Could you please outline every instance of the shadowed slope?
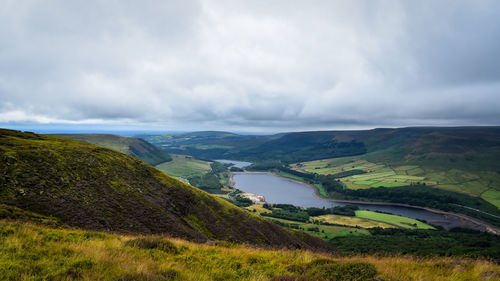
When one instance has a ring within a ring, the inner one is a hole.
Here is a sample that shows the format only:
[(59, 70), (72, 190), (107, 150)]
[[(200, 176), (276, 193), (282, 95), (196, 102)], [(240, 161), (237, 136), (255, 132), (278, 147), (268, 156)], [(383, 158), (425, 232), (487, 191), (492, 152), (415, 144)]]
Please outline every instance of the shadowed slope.
[(164, 162), (167, 162), (172, 160), (171, 156), (165, 151), (141, 139), (108, 134), (61, 134), (60, 136), (88, 142), (97, 145), (122, 152), (138, 158), (147, 163), (154, 166)]

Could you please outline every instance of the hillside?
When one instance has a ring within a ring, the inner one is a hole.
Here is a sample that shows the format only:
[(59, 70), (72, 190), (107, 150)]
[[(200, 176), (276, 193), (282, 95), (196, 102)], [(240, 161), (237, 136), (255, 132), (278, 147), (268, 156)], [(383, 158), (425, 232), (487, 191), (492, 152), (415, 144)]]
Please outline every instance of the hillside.
[(0, 130), (0, 203), (14, 206), (43, 215), (53, 216), (68, 225), (88, 229), (132, 233), (160, 233), (193, 241), (225, 240), (234, 242), (281, 247), (314, 249), (319, 248), (330, 250), (329, 246), (321, 240), (298, 232), (288, 232), (269, 221), (242, 210), (224, 201), (172, 178), (131, 156), (83, 142), (56, 136), (40, 135), (9, 130)]
[(472, 259), (443, 257), (433, 258), (416, 258), (405, 256), (387, 257), (373, 256), (333, 257), (328, 255), (299, 250), (266, 250), (225, 243), (213, 245), (191, 243), (183, 240), (151, 236), (120, 235), (72, 229), (54, 228), (36, 224), (16, 221), (0, 220), (0, 264), (1, 280), (133, 280), (141, 281), (152, 280), (278, 280), (416, 280), (455, 280), (459, 281), (472, 280), (500, 280), (498, 264), (482, 259)]
[(0, 280), (133, 280), (137, 281), (156, 280), (275, 280), (391, 280), (400, 281), (434, 280), (438, 281), (453, 280), (459, 281), (472, 280), (499, 280), (500, 265), (484, 259), (471, 259), (451, 257), (417, 258), (406, 256), (385, 257), (377, 256), (355, 256), (338, 258), (328, 255), (299, 250), (267, 250), (226, 243), (214, 245), (190, 243), (184, 240), (150, 236), (121, 235), (72, 229), (54, 228), (31, 223), (0, 219)]
[(317, 132), (312, 135), (308, 133), (291, 133), (271, 135), (240, 135), (223, 132), (191, 132), (193, 133), (158, 135), (140, 135), (136, 136), (162, 148), (171, 153), (176, 154), (185, 154), (194, 156), (200, 159), (235, 159), (251, 161), (279, 160), (289, 163), (334, 157), (348, 156), (362, 154), (366, 152), (366, 148), (363, 143), (350, 140), (345, 142), (336, 140), (331, 136), (329, 132)]
[(120, 136), (109, 134), (60, 134), (59, 136), (87, 142), (100, 146), (119, 151), (138, 158), (147, 163), (153, 166), (166, 162), (168, 162), (172, 160), (171, 156), (165, 151), (141, 139)]

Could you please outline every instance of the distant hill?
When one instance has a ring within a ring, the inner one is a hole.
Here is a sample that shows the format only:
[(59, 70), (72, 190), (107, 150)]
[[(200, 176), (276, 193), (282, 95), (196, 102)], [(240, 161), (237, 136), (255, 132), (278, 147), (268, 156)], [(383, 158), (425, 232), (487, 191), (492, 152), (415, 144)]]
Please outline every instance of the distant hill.
[(165, 151), (160, 149), (144, 140), (140, 139), (108, 134), (60, 134), (59, 136), (65, 137), (77, 140), (85, 141), (97, 145), (122, 152), (138, 158), (147, 163), (154, 166), (162, 163), (171, 161), (172, 159), (170, 155)]
[(465, 165), (473, 169), (482, 168), (487, 165), (489, 169), (500, 169), (500, 138), (500, 127), (417, 127), (413, 128), (380, 129), (344, 131), (324, 131), (296, 132), (273, 135), (240, 135), (224, 132), (197, 132), (182, 134), (152, 135), (153, 136), (142, 135), (141, 138), (170, 152), (180, 154), (188, 154), (199, 158), (216, 159), (234, 159), (254, 161), (271, 160), (279, 160), (289, 163), (366, 154), (373, 160), (378, 161), (416, 163), (416, 162), (439, 166), (444, 163), (461, 167)]
[(221, 240), (265, 246), (331, 250), (326, 242), (297, 231), (287, 231), (269, 221), (241, 209), (223, 200), (185, 184), (130, 156), (119, 152), (84, 142), (56, 136), (51, 136), (0, 129), (0, 203), (16, 207), (43, 215), (53, 217), (68, 225), (87, 229), (134, 233), (150, 233), (163, 234), (200, 242), (212, 240)]
[(201, 159), (233, 159), (246, 160), (254, 162), (268, 160), (279, 160), (289, 163), (326, 158), (356, 155), (365, 153), (366, 149), (363, 143), (351, 140), (346, 142), (333, 139), (328, 133), (321, 132), (311, 135), (308, 133), (291, 133), (271, 135), (240, 135), (224, 132), (192, 132), (194, 133), (158, 135), (140, 135), (136, 136), (162, 148), (171, 153), (176, 154), (186, 154), (194, 156)]

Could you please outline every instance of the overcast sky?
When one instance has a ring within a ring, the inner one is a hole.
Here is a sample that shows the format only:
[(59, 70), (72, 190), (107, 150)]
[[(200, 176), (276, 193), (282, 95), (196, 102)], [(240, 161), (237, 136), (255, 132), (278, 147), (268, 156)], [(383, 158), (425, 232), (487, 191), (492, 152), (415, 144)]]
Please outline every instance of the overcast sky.
[(71, 128), (86, 126), (176, 130), (280, 131), (437, 125), (500, 125), (500, 1), (477, 0), (361, 1), (290, 1), (224, 0), (204, 1), (139, 1), (107, 0), (61, 1), (0, 0), (0, 123), (1, 127), (32, 126), (61, 126)]

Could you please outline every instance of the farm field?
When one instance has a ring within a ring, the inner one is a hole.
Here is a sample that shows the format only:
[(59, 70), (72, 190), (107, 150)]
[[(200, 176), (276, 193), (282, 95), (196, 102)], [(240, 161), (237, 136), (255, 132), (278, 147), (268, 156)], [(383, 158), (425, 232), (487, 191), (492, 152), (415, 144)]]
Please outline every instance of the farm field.
[(417, 183), (423, 183), (431, 185), (437, 183), (427, 179), (422, 175), (423, 171), (420, 167), (411, 165), (391, 167), (381, 164), (377, 164), (355, 157), (344, 157), (346, 158), (328, 159), (293, 164), (292, 168), (298, 170), (326, 175), (329, 174), (337, 174), (343, 172), (354, 170), (361, 170), (365, 172), (364, 174), (354, 175), (342, 178), (340, 179), (349, 189), (360, 189), (376, 187), (390, 187), (405, 186)]
[(364, 218), (335, 215), (328, 214), (330, 215), (326, 215), (311, 217), (311, 220), (317, 220), (322, 221), (327, 223), (344, 225), (348, 226), (366, 228), (380, 227), (381, 228), (395, 228), (395, 226), (393, 225), (368, 219)]
[(490, 189), (492, 190), (485, 191), (481, 196), (482, 198), (496, 206), (498, 208), (500, 208), (500, 191), (498, 190)]
[(421, 183), (443, 189), (467, 194), (473, 196), (480, 197), (499, 208), (500, 208), (500, 176), (498, 173), (489, 171), (466, 171), (458, 169), (448, 169), (445, 165), (441, 168), (435, 168), (423, 167), (416, 165), (386, 165), (373, 163), (356, 156), (354, 157), (347, 157), (312, 161), (293, 164), (291, 165), (292, 169), (299, 171), (326, 175), (339, 173), (352, 170), (361, 170), (366, 173), (345, 177), (340, 179), (349, 189), (363, 189), (377, 187), (390, 187), (407, 186), (412, 184)]
[(366, 230), (353, 227), (349, 227), (330, 225), (321, 225), (310, 223), (306, 223), (295, 221), (277, 218), (265, 217), (283, 226), (289, 225), (293, 228), (302, 230), (307, 233), (321, 238), (327, 240), (338, 237), (349, 235), (369, 235), (369, 232)]
[(433, 227), (417, 220), (405, 217), (389, 214), (380, 213), (371, 211), (363, 210), (355, 210), (356, 217), (363, 218), (380, 221), (392, 224), (399, 226), (403, 228), (412, 229), (434, 229)]
[[(269, 219), (282, 226), (289, 227), (302, 230), (312, 235), (317, 236), (328, 241), (331, 238), (349, 235), (369, 235), (368, 231), (364, 229), (356, 228), (352, 223), (350, 227), (346, 222), (346, 226), (328, 225), (323, 225), (306, 222), (301, 222), (279, 218), (271, 217), (266, 217), (264, 218)], [(250, 211), (259, 214), (266, 213), (270, 213), (271, 211), (258, 204), (255, 204), (244, 208)], [(310, 220), (317, 220), (318, 217), (310, 217)]]
[(193, 157), (184, 155), (178, 155), (172, 154), (172, 161), (160, 164), (155, 167), (173, 177), (186, 179), (195, 176), (201, 176), (205, 174), (211, 170), (210, 162), (194, 159)]

